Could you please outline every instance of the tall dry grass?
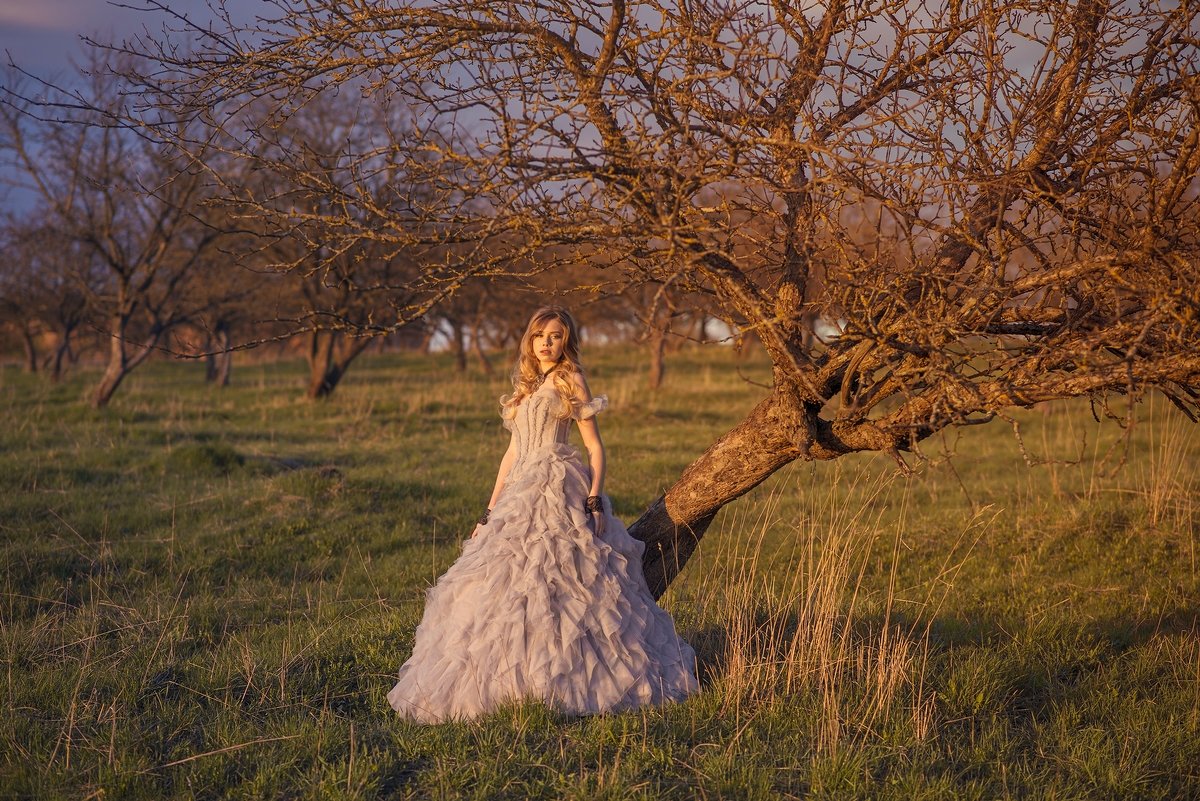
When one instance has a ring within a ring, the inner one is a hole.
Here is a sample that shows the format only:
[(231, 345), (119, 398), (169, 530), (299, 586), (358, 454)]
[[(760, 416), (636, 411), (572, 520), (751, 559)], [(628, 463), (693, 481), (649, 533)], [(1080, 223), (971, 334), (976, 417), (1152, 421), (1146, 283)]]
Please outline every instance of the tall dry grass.
[(1161, 396), (1152, 395), (1147, 399), (1148, 413), (1141, 425), (1145, 427), (1147, 439), (1146, 458), (1138, 462), (1137, 483), (1151, 526), (1158, 531), (1175, 531), (1185, 538), (1191, 574), (1196, 575), (1196, 551), (1197, 498), (1200, 494), (1200, 476), (1191, 453), (1191, 434), (1195, 425)]
[(1170, 405), (1166, 400), (1156, 395), (1151, 395), (1146, 401), (1148, 409), (1146, 419), (1139, 424), (1144, 427), (1148, 441), (1147, 458), (1138, 462), (1138, 479), (1151, 522), (1156, 528), (1169, 524), (1190, 524), (1197, 494), (1200, 489), (1198, 482), (1199, 471), (1195, 470), (1190, 455), (1190, 437), (1194, 424)]
[[(975, 515), (963, 528), (958, 545), (923, 588), (901, 600), (896, 571), (903, 556), (908, 487), (902, 478), (866, 468), (833, 465), (820, 490), (804, 484), (800, 467), (754, 502), (742, 501), (729, 510), (701, 544), (696, 566), (678, 591), (679, 599), (707, 628), (690, 635), (710, 661), (709, 670), (724, 700), (724, 713), (751, 720), (759, 711), (791, 704), (808, 705), (818, 753), (830, 754), (899, 727), (906, 731), (905, 739), (925, 740), (935, 731), (935, 697), (926, 680), (929, 651), (929, 627), (986, 516), (986, 510)], [(890, 564), (886, 591), (868, 591), (863, 580), (867, 569)], [(790, 493), (801, 499), (799, 516), (782, 521), (780, 501)], [(769, 546), (767, 533), (781, 525), (789, 532), (787, 547)], [(899, 524), (882, 522), (889, 509), (899, 515)], [(704, 569), (705, 562), (721, 569)]]

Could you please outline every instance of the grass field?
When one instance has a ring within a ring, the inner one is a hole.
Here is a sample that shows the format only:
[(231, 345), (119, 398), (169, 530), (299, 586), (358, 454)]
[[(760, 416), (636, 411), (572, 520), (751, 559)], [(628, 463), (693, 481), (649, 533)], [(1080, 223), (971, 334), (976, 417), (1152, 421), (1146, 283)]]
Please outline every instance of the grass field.
[[(410, 651), (426, 588), (451, 564), (487, 498), (507, 439), (495, 411), (505, 380), (455, 374), (447, 357), (364, 356), (329, 403), (304, 402), (300, 364), (239, 366), (227, 391), (205, 388), (200, 364), (158, 363), (136, 373), (108, 411), (94, 411), (81, 402), (89, 374), (55, 387), (7, 368), (0, 375), (0, 623), (0, 797), (57, 799), (474, 798), (1200, 799), (1200, 584), (1196, 554), (1200, 506), (1200, 432), (1160, 400), (1145, 404), (1124, 448), (1115, 422), (1096, 423), (1086, 402), (1017, 414), (1024, 455), (1011, 426), (999, 421), (928, 442), (928, 463), (906, 480), (887, 458), (864, 456), (790, 467), (722, 513), (663, 603), (699, 654), (702, 691), (684, 704), (575, 720), (531, 702), (504, 708), (476, 723), (422, 727), (395, 718), (385, 701), (393, 675)], [(627, 523), (765, 391), (738, 378), (729, 351), (708, 348), (674, 356), (664, 391), (648, 394), (640, 360), (623, 349), (591, 352), (591, 386), (613, 400), (601, 423), (609, 454), (608, 492)], [(766, 366), (750, 362), (742, 372), (763, 381)]]

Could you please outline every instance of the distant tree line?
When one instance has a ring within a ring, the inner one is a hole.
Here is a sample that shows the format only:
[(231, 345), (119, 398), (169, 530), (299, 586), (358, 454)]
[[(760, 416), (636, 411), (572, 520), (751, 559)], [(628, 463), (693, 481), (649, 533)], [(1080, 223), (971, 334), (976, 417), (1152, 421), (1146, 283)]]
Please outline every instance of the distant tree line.
[[(473, 363), (490, 375), (496, 371), (494, 350), (510, 351), (518, 341), (532, 305), (580, 282), (587, 259), (570, 266), (558, 253), (528, 250), (523, 263), (429, 286), (427, 272), (462, 258), (449, 243), (425, 249), (383, 237), (330, 237), (326, 219), (338, 204), (338, 182), (357, 180), (348, 173), (349, 154), (372, 145), (354, 139), (369, 128), (357, 107), (327, 96), (290, 115), (273, 146), (279, 162), (271, 170), (236, 157), (232, 143), (215, 138), (198, 151), (183, 153), (118, 120), (132, 119), (127, 83), (108, 50), (93, 49), (86, 86), (66, 93), (10, 70), (0, 111), (6, 173), (34, 200), (25, 210), (8, 210), (0, 222), (0, 349), (55, 381), (85, 358), (105, 366), (89, 397), (95, 406), (106, 406), (128, 374), (152, 356), (203, 358), (207, 380), (218, 387), (230, 384), (234, 354), (251, 348), (306, 357), (309, 367), (307, 396), (321, 399), (334, 391), (354, 360), (372, 345), (426, 351), (436, 344), (452, 351), (461, 371)], [(606, 339), (648, 344), (651, 385), (660, 385), (669, 331), (676, 346), (697, 334), (710, 315), (701, 297), (608, 288), (576, 294), (579, 318)], [(398, 170), (382, 168), (370, 180), (375, 204), (386, 204)], [(173, 136), (200, 136), (195, 120), (154, 119), (154, 126), (174, 126)], [(33, 94), (50, 91), (57, 99), (52, 105)]]

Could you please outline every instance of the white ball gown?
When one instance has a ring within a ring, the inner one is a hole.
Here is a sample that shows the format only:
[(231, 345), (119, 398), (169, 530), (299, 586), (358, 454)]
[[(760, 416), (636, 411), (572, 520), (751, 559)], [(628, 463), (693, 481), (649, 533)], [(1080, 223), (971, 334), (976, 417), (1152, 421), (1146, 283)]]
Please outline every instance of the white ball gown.
[[(426, 605), (410, 659), (404, 663), (387, 701), (402, 716), (427, 723), (476, 717), (507, 701), (537, 697), (564, 714), (596, 714), (683, 699), (698, 689), (694, 650), (676, 634), (672, 618), (653, 601), (640, 566), (644, 548), (607, 509), (604, 535), (595, 538), (584, 504), (590, 489), (590, 470), (566, 441), (571, 421), (556, 419), (561, 403), (550, 381), (520, 403), (511, 427), (519, 453), (485, 526), (464, 544), (461, 555), (426, 593)], [(587, 419), (608, 405), (602, 395), (580, 408), (579, 419)]]

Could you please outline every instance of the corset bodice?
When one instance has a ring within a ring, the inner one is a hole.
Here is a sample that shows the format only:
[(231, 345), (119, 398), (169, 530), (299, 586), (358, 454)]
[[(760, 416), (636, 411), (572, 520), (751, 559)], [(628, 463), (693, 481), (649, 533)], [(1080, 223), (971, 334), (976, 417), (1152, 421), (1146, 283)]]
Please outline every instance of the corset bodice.
[(548, 445), (566, 443), (568, 435), (571, 418), (561, 419), (562, 401), (550, 382), (546, 382), (536, 391), (521, 402), (512, 421), (512, 429), (515, 435), (520, 456), (534, 452)]

